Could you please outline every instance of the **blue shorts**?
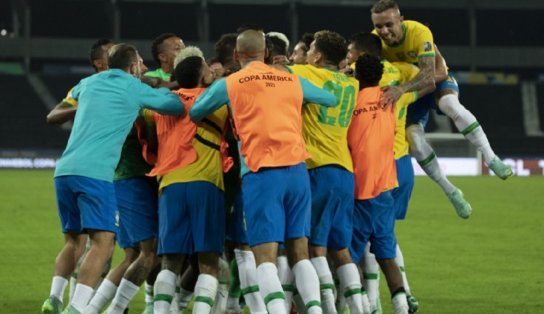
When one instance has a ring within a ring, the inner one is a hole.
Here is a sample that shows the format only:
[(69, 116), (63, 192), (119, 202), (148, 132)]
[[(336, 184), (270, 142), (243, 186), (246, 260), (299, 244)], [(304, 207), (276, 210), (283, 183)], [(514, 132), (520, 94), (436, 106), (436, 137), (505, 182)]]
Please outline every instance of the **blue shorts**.
[(339, 167), (333, 166), (324, 166), (309, 170), (312, 198), (311, 231), (310, 243), (315, 246), (326, 247), (337, 250), (343, 249), (349, 247), (351, 241), (353, 226), (352, 218), (353, 216), (353, 204), (355, 186), (353, 173)]
[(119, 214), (119, 231), (117, 235), (117, 240), (121, 249), (139, 247), (139, 242), (150, 239), (155, 238), (158, 230), (158, 221), (157, 196), (158, 186), (155, 178), (139, 177), (115, 181), (114, 184)]
[(406, 126), (419, 123), (425, 127), (428, 121), (429, 115), (429, 110), (434, 109), (440, 114), (444, 114), (438, 109), (437, 98), (438, 92), (447, 89), (454, 90), (459, 94), (459, 88), (457, 83), (455, 79), (452, 75), (448, 75), (447, 79), (437, 84), (435, 92), (426, 95), (419, 99), (408, 107), (408, 111), (406, 121)]
[(365, 200), (355, 200), (353, 225), (354, 225), (352, 241), (350, 251), (352, 258), (355, 263), (359, 263), (364, 253), (365, 248), (369, 240), (371, 244), (370, 250), (378, 259), (390, 259), (396, 257), (396, 238), (394, 233), (395, 217), (395, 212), (393, 208), (394, 201), (390, 191), (385, 191), (373, 199)]
[(287, 239), (306, 237), (310, 236), (311, 200), (311, 196), (308, 172), (304, 163), (292, 166), (260, 169), (258, 172), (245, 174), (242, 179), (243, 204), (246, 221), (248, 242), (251, 247), (259, 244), (273, 242), (283, 242)]
[(222, 191), (210, 182), (202, 181), (195, 181), (186, 183), (174, 183), (163, 188), (159, 200), (159, 224), (158, 255), (169, 254), (191, 254), (201, 252), (213, 252), (222, 253), (225, 236), (225, 221), (224, 196)]
[(228, 213), (227, 224), (227, 232), (226, 239), (233, 242), (243, 244), (247, 244), (248, 242), (247, 238), (246, 225), (244, 217), (243, 208), (243, 200), (242, 193), (240, 190), (235, 196), (233, 205), (232, 210)]
[(107, 231), (115, 233), (118, 231), (118, 217), (114, 186), (113, 183), (97, 179), (81, 176), (69, 175), (54, 177), (58, 211), (63, 233), (72, 232), (81, 233), (87, 230), (96, 230)]
[(394, 206), (396, 214), (396, 219), (401, 220), (405, 219), (409, 202), (414, 185), (414, 172), (411, 161), (411, 156), (408, 154), (395, 161), (396, 165), (397, 174), (397, 178), (399, 186), (392, 191), (392, 195), (394, 200)]

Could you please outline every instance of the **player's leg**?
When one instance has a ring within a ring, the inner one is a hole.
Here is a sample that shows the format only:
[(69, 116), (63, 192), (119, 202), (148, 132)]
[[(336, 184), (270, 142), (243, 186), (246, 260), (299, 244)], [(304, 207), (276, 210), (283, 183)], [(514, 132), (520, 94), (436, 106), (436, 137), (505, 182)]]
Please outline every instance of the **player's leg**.
[(392, 299), (394, 314), (408, 314), (409, 309), (405, 290), (403, 284), (403, 279), (399, 268), (395, 261), (396, 253), (396, 240), (394, 232), (396, 213), (394, 209), (394, 200), (391, 191), (386, 191), (374, 198), (366, 201), (366, 208), (372, 217), (374, 228), (374, 232), (371, 239), (371, 244), (370, 251), (375, 254), (377, 260), (385, 276)]
[(437, 87), (437, 91), (439, 99), (438, 104), (438, 108), (449, 117), (452, 119), (457, 128), (482, 154), (484, 161), (497, 176), (504, 180), (513, 174), (512, 170), (509, 166), (504, 164), (496, 155), (493, 150), (482, 127), (474, 115), (461, 104), (458, 97), (459, 90), (456, 82), (454, 78), (449, 76), (447, 80), (440, 83)]
[[(319, 279), (315, 269), (309, 259), (308, 246), (308, 237), (310, 236), (311, 218), (311, 193), (309, 176), (304, 163), (287, 168), (288, 170), (284, 172), (283, 180), (288, 183), (286, 186), (284, 206), (285, 206), (286, 238), (286, 245), (288, 256), (288, 260), (292, 268), (294, 275), (297, 289), (304, 303), (308, 313), (323, 313), (320, 303)], [(280, 182), (278, 177), (274, 182)]]
[(370, 307), (370, 312), (379, 311), (381, 306), (379, 298), (380, 298), (379, 286), (380, 280), (380, 267), (378, 263), (374, 254), (370, 252), (370, 243), (368, 243), (364, 250), (364, 256), (362, 260), (361, 267), (363, 275), (363, 282), (368, 295)]
[(470, 204), (465, 200), (461, 191), (449, 181), (439, 165), (436, 154), (426, 140), (424, 130), (422, 124), (416, 123), (407, 127), (406, 132), (408, 140), (410, 144), (410, 152), (415, 157), (419, 164), (429, 177), (435, 181), (442, 189), (446, 194), (456, 210), (457, 214), (462, 218), (468, 218), (472, 211)]
[(258, 172), (245, 174), (243, 178), (242, 191), (244, 215), (246, 219), (247, 237), (255, 258), (257, 279), (260, 293), (269, 313), (286, 314), (284, 300), (285, 296), (278, 276), (276, 264), (278, 243), (285, 239), (285, 211), (281, 200), (285, 190), (285, 184), (280, 184), (287, 179), (282, 177), (283, 169), (268, 169)]
[(188, 212), (188, 207), (186, 202), (187, 194), (190, 193), (187, 189), (187, 184), (183, 183), (173, 183), (163, 188), (159, 198), (159, 205), (158, 216), (159, 226), (157, 255), (161, 256), (161, 270), (157, 276), (154, 286), (154, 313), (161, 314), (168, 313), (175, 293), (177, 279), (181, 272), (186, 257), (192, 253), (192, 238), (191, 234), (192, 230)]
[(278, 274), (283, 289), (286, 297), (285, 302), (286, 310), (289, 314), (291, 311), (293, 300), (293, 296), (295, 289), (294, 275), (290, 267), (288, 262), (286, 250), (284, 245), (280, 245), (278, 252), (277, 262)]
[(342, 194), (337, 196), (336, 193), (343, 193), (340, 183), (333, 180), (335, 173), (328, 167), (321, 167), (307, 171), (309, 174), (312, 199), (311, 220), (310, 253), (311, 261), (319, 278), (320, 288), (321, 305), (324, 313), (336, 313), (336, 309), (335, 305), (336, 295), (335, 286), (331, 270), (327, 260), (327, 246), (331, 227), (336, 209), (341, 201), (339, 198)]
[(260, 293), (257, 278), (257, 269), (255, 257), (249, 246), (239, 245), (234, 251), (238, 268), (238, 272), (240, 280), (240, 285), (244, 299), (249, 308), (252, 313), (266, 313), (266, 309), (263, 298)]
[(225, 226), (226, 222), (223, 191), (211, 183), (202, 181), (192, 182), (187, 184), (191, 192), (187, 197), (192, 229), (192, 234), (195, 252), (198, 252), (199, 274), (198, 279), (194, 289), (195, 300), (193, 312), (198, 314), (210, 312), (214, 305), (219, 285), (218, 277), (219, 271), (219, 254), (223, 253), (225, 237)]
[(106, 277), (100, 284), (85, 310), (86, 313), (100, 313), (105, 305), (113, 299), (121, 282), (123, 275), (133, 261), (138, 257), (139, 251), (137, 247), (130, 247), (134, 245), (125, 246), (125, 244), (118, 241), (120, 245), (124, 250), (125, 255), (123, 261), (111, 270)]

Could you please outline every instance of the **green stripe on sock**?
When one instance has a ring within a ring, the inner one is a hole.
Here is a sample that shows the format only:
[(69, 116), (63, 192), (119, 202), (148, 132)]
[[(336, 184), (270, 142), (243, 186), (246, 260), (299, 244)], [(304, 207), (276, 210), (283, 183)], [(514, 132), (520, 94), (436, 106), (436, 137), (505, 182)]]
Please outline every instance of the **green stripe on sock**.
[(348, 298), (356, 294), (362, 294), (362, 292), (360, 288), (352, 288), (354, 289), (350, 289), (344, 292), (344, 297), (347, 298)]
[(421, 161), (418, 161), (419, 165), (422, 167), (423, 167), (429, 164), (432, 160), (436, 158), (436, 155), (433, 151), (428, 157)]
[(267, 295), (264, 299), (265, 304), (268, 305), (268, 303), (276, 299), (281, 299), (285, 300), (285, 296), (283, 292), (281, 291), (276, 291), (278, 292), (273, 292)]
[(479, 122), (475, 121), (477, 122), (475, 122), (471, 124), (463, 130), (460, 132), (465, 136), (473, 131), (480, 126)]
[(251, 293), (258, 292), (259, 290), (259, 289), (258, 285), (252, 285), (254, 286), (249, 286), (241, 290), (242, 295), (250, 294)]
[(160, 301), (164, 301), (170, 303), (172, 302), (173, 296), (172, 295), (162, 294), (158, 294), (154, 296), (154, 301), (156, 302)]
[(71, 275), (72, 278), (77, 279), (78, 273), (77, 272), (73, 272)]
[(293, 292), (295, 291), (295, 287), (294, 285), (286, 284), (284, 285), (282, 285), (283, 290), (287, 292)]
[(211, 306), (209, 307), (213, 307), (214, 303), (214, 300), (212, 298), (205, 296), (196, 296), (195, 301), (196, 302), (206, 303), (207, 304)]
[(295, 286), (293, 293), (293, 296), (295, 296), (299, 295), (299, 293), (297, 289), (296, 288)]
[(363, 273), (363, 278), (369, 280), (377, 280), (378, 278), (378, 273)]
[(405, 272), (405, 268), (403, 266), (399, 266), (401, 272)]
[(318, 306), (321, 307), (321, 305), (320, 301), (314, 300), (313, 300), (309, 302), (305, 305), (306, 309), (308, 309), (314, 306)]
[(334, 290), (335, 287), (334, 284), (321, 284), (320, 286), (320, 290), (323, 290), (330, 289)]

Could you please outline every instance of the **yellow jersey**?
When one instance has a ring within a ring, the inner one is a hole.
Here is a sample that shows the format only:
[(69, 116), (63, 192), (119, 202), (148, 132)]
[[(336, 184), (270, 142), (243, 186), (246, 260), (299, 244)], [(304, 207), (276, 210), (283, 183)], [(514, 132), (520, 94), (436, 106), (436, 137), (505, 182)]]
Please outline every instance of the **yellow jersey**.
[[(406, 118), (408, 106), (419, 98), (416, 91), (412, 92), (404, 93), (395, 104), (395, 110), (396, 122), (394, 146), (394, 157), (396, 161), (409, 153), (409, 145), (406, 138)], [(397, 62), (391, 63), (386, 60), (383, 60), (384, 70), (382, 77), (379, 83), (380, 87), (387, 86), (396, 86), (411, 80), (420, 70), (412, 64), (404, 62)]]
[[(173, 183), (182, 183), (198, 181), (205, 181), (213, 184), (220, 189), (224, 191), (223, 174), (223, 166), (221, 154), (219, 148), (221, 144), (222, 132), (226, 122), (228, 114), (227, 106), (223, 106), (212, 114), (208, 116), (203, 120), (197, 123), (197, 131), (192, 143), (197, 153), (197, 160), (186, 166), (175, 170), (159, 178), (160, 183), (159, 190)], [(217, 149), (210, 147), (210, 144), (215, 145)]]
[[(382, 57), (391, 62), (406, 62), (414, 64), (417, 64), (421, 57), (435, 57), (435, 51), (432, 33), (428, 27), (416, 21), (407, 20), (402, 22), (402, 26), (403, 36), (400, 43), (392, 46), (387, 45), (382, 39)], [(374, 29), (371, 33), (378, 34)]]
[(303, 135), (308, 151), (311, 156), (306, 162), (308, 169), (329, 165), (338, 165), (353, 173), (353, 166), (347, 140), (347, 133), (355, 106), (359, 89), (359, 82), (354, 78), (337, 71), (323, 68), (318, 68), (311, 65), (294, 65), (289, 68), (294, 73), (306, 79), (315, 85), (331, 92), (336, 96), (338, 104), (334, 107), (327, 107), (316, 104), (305, 104), (302, 109)]

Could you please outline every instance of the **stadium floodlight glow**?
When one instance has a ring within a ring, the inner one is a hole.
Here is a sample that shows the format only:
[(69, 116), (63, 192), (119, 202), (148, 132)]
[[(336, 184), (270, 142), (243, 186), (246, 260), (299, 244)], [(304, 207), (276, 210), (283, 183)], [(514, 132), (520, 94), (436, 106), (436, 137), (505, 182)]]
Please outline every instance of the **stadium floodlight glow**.
[(2, 29), (1, 31), (0, 29), (0, 35), (2, 36), (6, 36), (7, 34), (7, 30), (6, 29)]

